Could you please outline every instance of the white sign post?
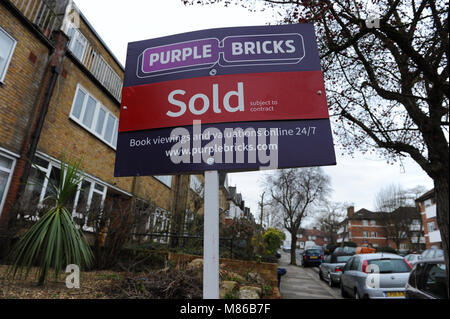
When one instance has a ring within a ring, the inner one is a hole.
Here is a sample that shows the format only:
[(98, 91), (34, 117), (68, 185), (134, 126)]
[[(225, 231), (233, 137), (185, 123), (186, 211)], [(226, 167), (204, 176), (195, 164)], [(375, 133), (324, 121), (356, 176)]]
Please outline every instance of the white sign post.
[(205, 171), (204, 217), (203, 264), (203, 299), (219, 299), (219, 180), (217, 171), (213, 170), (214, 171)]

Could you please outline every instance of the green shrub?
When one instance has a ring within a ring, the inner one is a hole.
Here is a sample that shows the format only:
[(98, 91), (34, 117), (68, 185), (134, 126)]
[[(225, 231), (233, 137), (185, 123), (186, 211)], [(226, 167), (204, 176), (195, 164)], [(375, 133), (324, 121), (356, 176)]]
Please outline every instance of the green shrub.
[(267, 255), (275, 255), (277, 251), (280, 247), (282, 243), (286, 238), (286, 235), (280, 230), (273, 228), (269, 228), (264, 232), (263, 236), (263, 240), (265, 251)]
[(43, 285), (47, 277), (49, 270), (53, 268), (56, 279), (66, 265), (73, 264), (88, 267), (92, 265), (93, 261), (93, 254), (83, 234), (77, 227), (72, 218), (71, 214), (65, 206), (75, 193), (79, 184), (84, 176), (80, 170), (81, 161), (70, 163), (66, 163), (65, 158), (62, 156), (60, 175), (54, 177), (55, 181), (48, 177), (51, 192), (50, 196), (45, 199), (51, 202), (49, 207), (35, 224), (34, 223), (12, 248), (11, 253), (8, 258), (13, 262), (8, 272), (14, 278), (20, 270), (21, 275), (23, 268), (26, 268), (25, 278), (28, 277), (30, 270), (35, 264), (39, 265), (38, 277), (39, 277), (38, 285)]

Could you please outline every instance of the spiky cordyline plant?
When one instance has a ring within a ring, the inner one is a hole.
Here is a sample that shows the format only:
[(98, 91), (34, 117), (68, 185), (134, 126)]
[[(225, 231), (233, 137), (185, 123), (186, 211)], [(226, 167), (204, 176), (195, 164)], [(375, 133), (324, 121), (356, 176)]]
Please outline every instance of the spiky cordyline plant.
[(79, 184), (84, 176), (80, 169), (82, 160), (70, 163), (65, 161), (65, 157), (62, 155), (59, 183), (53, 183), (51, 179), (47, 179), (51, 189), (51, 194), (48, 198), (51, 202), (50, 208), (44, 214), (19, 240), (12, 250), (10, 256), (12, 262), (9, 271), (13, 278), (19, 273), (21, 277), (24, 268), (26, 268), (25, 278), (27, 278), (32, 268), (35, 264), (39, 264), (39, 285), (43, 285), (51, 268), (53, 268), (56, 280), (62, 269), (69, 264), (75, 264), (81, 267), (85, 266), (89, 267), (92, 263), (93, 259), (93, 254), (81, 230), (76, 225), (71, 216), (71, 214), (65, 206), (67, 202), (76, 191)]

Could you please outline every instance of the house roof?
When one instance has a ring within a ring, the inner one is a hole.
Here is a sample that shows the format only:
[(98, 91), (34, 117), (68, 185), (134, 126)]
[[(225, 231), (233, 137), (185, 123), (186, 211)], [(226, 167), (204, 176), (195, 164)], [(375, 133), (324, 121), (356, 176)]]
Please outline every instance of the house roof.
[(433, 188), (422, 195), (415, 200), (417, 202), (421, 202), (426, 200), (435, 196), (435, 189)]
[(378, 219), (382, 217), (383, 213), (384, 212), (373, 212), (364, 208), (362, 208), (353, 214), (353, 215), (347, 218), (352, 219)]
[(420, 213), (416, 207), (400, 207), (398, 208), (391, 213), (396, 214), (400, 214), (404, 216), (421, 218), (420, 217)]
[(314, 229), (308, 229), (300, 228), (298, 232), (298, 234), (301, 234), (305, 236), (312, 236), (321, 237), (325, 237), (325, 234), (323, 232), (316, 228)]

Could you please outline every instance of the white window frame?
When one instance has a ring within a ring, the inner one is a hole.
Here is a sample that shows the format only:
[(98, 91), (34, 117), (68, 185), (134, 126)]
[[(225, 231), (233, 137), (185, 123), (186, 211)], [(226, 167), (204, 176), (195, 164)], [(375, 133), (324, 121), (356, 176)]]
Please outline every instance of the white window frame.
[(0, 165), (0, 171), (5, 172), (8, 174), (8, 178), (5, 187), (4, 193), (2, 197), (1, 199), (0, 197), (0, 216), (1, 216), (6, 198), (8, 193), (14, 170), (16, 163), (16, 157), (12, 156), (11, 152), (7, 152), (2, 148), (0, 146), (0, 156), (12, 161), (11, 166), (11, 168), (1, 167)]
[(362, 220), (362, 225), (364, 226), (368, 226), (369, 225), (369, 221), (365, 219)]
[[(8, 68), (10, 63), (17, 44), (17, 40), (14, 38), (0, 26), (0, 32), (4, 33), (5, 35), (13, 41), (12, 49), (10, 50), (9, 54), (6, 58), (6, 61), (4, 70), (1, 71), (0, 76), (0, 83), (4, 83), (4, 79), (5, 79)], [(0, 211), (1, 213), (1, 208)]]
[[(76, 217), (80, 218), (83, 217), (82, 214), (77, 212), (76, 210), (78, 203), (82, 182), (86, 181), (90, 183), (90, 185), (87, 203), (87, 208), (88, 210), (92, 202), (92, 196), (94, 192), (102, 195), (101, 205), (103, 207), (106, 198), (107, 192), (109, 188), (119, 190), (116, 188), (111, 187), (105, 183), (103, 183), (95, 178), (89, 176), (85, 173), (82, 180), (77, 187), (77, 191), (74, 198), (74, 205), (71, 212), (72, 218)], [(61, 163), (47, 156), (41, 156), (40, 154), (36, 154), (36, 156), (49, 163), (46, 168), (35, 164), (32, 166), (42, 171), (45, 175), (44, 181), (42, 187), (40, 196), (38, 206), (42, 207), (43, 202), (45, 195), (47, 191), (48, 181), (50, 177), (51, 171), (53, 167), (60, 169), (61, 167)], [(82, 228), (84, 231), (88, 231), (92, 232), (93, 228), (86, 225), (87, 220), (89, 216), (85, 216), (85, 223)], [(99, 185), (103, 187), (103, 191), (95, 189), (95, 185)], [(129, 196), (132, 195), (127, 193), (121, 192)]]
[[(68, 47), (69, 49), (76, 58), (81, 62), (85, 61), (84, 60), (85, 55), (87, 51), (88, 40), (87, 39), (73, 23), (69, 22), (68, 27), (68, 34), (70, 29), (73, 29), (73, 34), (71, 38), (70, 36), (70, 39)], [(74, 51), (73, 51), (75, 44), (79, 39), (79, 42), (83, 44), (83, 50), (81, 54), (81, 57), (76, 56)]]
[[(99, 139), (104, 143), (116, 151), (116, 139), (119, 121), (117, 117), (106, 107), (87, 90), (80, 84), (78, 84), (74, 95), (70, 112), (69, 117), (72, 120)], [(91, 127), (86, 126), (83, 122), (83, 118), (86, 110), (86, 106), (90, 96), (96, 103), (92, 122)], [(80, 118), (75, 117), (73, 114), (76, 98), (79, 91), (82, 91), (85, 95), (81, 109), (80, 114)], [(104, 137), (106, 129), (107, 124), (107, 120), (110, 115), (113, 117), (114, 121), (111, 142), (107, 141)], [(96, 128), (98, 120), (99, 110), (103, 109), (106, 113), (105, 117), (103, 121), (103, 125), (101, 134), (97, 133)]]

